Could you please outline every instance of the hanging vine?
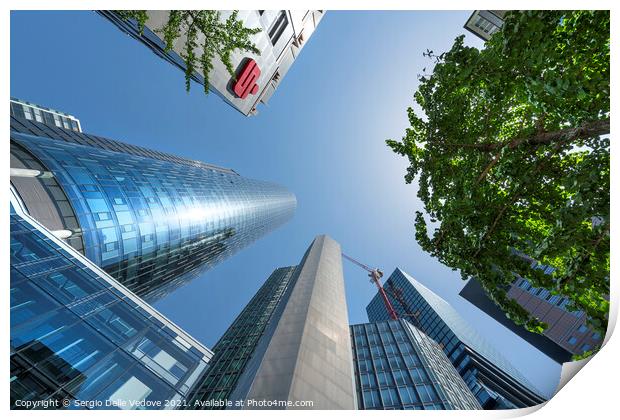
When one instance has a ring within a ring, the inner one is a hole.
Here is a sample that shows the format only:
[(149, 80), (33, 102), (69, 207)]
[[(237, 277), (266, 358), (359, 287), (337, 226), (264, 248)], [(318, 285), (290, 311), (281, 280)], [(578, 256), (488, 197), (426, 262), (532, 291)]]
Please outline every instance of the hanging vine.
[[(209, 74), (213, 68), (213, 61), (216, 56), (222, 61), (230, 75), (235, 79), (235, 74), (230, 55), (237, 50), (261, 54), (251, 40), (252, 36), (260, 32), (261, 28), (248, 28), (244, 26), (242, 21), (237, 18), (239, 12), (234, 10), (227, 19), (222, 20), (219, 11), (213, 10), (171, 10), (168, 19), (163, 27), (154, 29), (156, 33), (162, 35), (165, 43), (165, 52), (173, 51), (174, 43), (183, 35), (187, 36), (180, 55), (186, 63), (185, 70), (185, 88), (189, 92), (191, 85), (191, 77), (200, 66), (204, 80), (204, 90), (206, 95), (209, 90)], [(136, 20), (139, 32), (142, 36), (149, 17), (146, 10), (123, 10), (114, 12), (125, 21)]]

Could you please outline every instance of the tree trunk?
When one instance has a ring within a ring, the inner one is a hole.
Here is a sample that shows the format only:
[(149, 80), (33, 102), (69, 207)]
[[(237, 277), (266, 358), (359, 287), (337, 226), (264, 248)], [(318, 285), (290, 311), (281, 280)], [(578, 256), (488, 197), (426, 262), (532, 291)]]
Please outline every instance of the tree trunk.
[(452, 147), (464, 149), (470, 149), (488, 152), (496, 151), (507, 146), (512, 149), (524, 144), (535, 147), (557, 143), (564, 143), (573, 141), (582, 138), (587, 138), (594, 137), (610, 133), (610, 119), (606, 119), (587, 122), (577, 127), (561, 129), (555, 131), (539, 133), (527, 138), (518, 138), (502, 143), (456, 143), (448, 144), (448, 147)]
[(603, 120), (598, 120), (585, 123), (578, 127), (562, 129), (557, 131), (540, 133), (528, 138), (515, 139), (507, 144), (511, 148), (515, 148), (521, 144), (525, 144), (533, 146), (546, 145), (558, 142), (569, 142), (577, 139), (594, 137), (610, 133), (610, 119), (605, 119)]

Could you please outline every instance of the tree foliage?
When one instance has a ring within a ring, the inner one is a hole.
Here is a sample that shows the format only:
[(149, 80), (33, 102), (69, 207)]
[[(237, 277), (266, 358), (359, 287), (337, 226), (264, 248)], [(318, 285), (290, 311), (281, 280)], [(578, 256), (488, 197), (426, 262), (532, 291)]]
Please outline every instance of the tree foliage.
[[(226, 67), (231, 77), (236, 78), (230, 55), (236, 50), (252, 52), (256, 54), (261, 54), (251, 40), (252, 36), (260, 32), (261, 28), (246, 28), (241, 21), (237, 19), (238, 11), (233, 11), (226, 20), (221, 20), (220, 12), (215, 10), (171, 10), (166, 23), (162, 28), (157, 28), (153, 31), (162, 35), (165, 43), (165, 53), (173, 49), (175, 41), (184, 35), (186, 36), (183, 49), (180, 55), (186, 63), (185, 74), (185, 80), (186, 90), (189, 91), (192, 75), (200, 68), (204, 81), (204, 90), (207, 94), (209, 90), (209, 74), (213, 67), (213, 61), (217, 55)], [(139, 31), (141, 35), (149, 18), (147, 11), (140, 10), (115, 11), (124, 20), (134, 19), (137, 23)]]
[[(405, 179), (408, 184), (417, 178), (419, 186), (418, 194), (427, 214), (417, 212), (415, 220), (416, 238), (422, 248), (455, 270), (459, 270), (463, 279), (477, 278), (491, 299), (497, 303), (513, 321), (541, 334), (548, 326), (533, 317), (505, 292), (518, 275), (527, 278), (533, 285), (570, 299), (569, 309), (585, 311), (592, 326), (603, 333), (606, 329), (609, 306), (609, 208), (610, 204), (609, 141), (610, 83), (609, 61), (610, 29), (609, 11), (526, 11), (508, 13), (502, 30), (493, 35), (482, 50), (465, 46), (461, 35), (449, 51), (436, 56), (431, 50), (425, 53), (434, 63), (432, 74), (419, 76), (420, 85), (414, 96), (417, 110), (408, 108), (410, 125), (401, 141), (388, 140), (387, 144), (395, 152), (408, 158), (410, 163)], [(547, 275), (541, 265), (556, 268)]]

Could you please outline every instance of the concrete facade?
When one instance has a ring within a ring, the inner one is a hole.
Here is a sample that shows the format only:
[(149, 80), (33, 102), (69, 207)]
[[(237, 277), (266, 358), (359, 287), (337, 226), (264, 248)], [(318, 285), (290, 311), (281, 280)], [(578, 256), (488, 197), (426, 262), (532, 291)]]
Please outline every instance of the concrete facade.
[[(340, 245), (328, 236), (317, 236), (308, 250), (294, 275), (293, 284), (282, 299), (271, 320), (235, 390), (231, 396), (231, 400), (245, 400), (245, 409), (305, 408), (320, 409), (356, 409), (355, 388), (353, 379), (352, 350), (349, 330)], [(268, 401), (290, 402), (288, 406), (259, 405)], [(294, 405), (310, 401), (312, 405), (298, 406)]]
[[(239, 10), (237, 17), (248, 28), (258, 28), (262, 30), (251, 38), (260, 53), (234, 51), (231, 55), (231, 62), (238, 78), (249, 59), (254, 60), (260, 70), (260, 74), (255, 81), (258, 89), (256, 93), (251, 93), (246, 97), (241, 97), (233, 91), (234, 80), (218, 56), (213, 59), (213, 68), (209, 74), (210, 90), (219, 96), (228, 104), (246, 116), (258, 114), (257, 107), (260, 103), (267, 104), (273, 94), (324, 16), (325, 12), (321, 10)], [(112, 11), (102, 11), (98, 12), (122, 30), (148, 47), (157, 55), (184, 71), (187, 66), (181, 57), (187, 37), (183, 33), (174, 43), (172, 51), (165, 51), (165, 45), (158, 30), (167, 22), (170, 11), (165, 10), (147, 11), (148, 17), (144, 33), (140, 33), (135, 22), (124, 21)], [(204, 85), (202, 70), (198, 64), (198, 69), (192, 76), (192, 80)], [(221, 10), (220, 19), (224, 22), (231, 14), (232, 10)], [(204, 40), (204, 36), (199, 33), (197, 39), (199, 46)], [(195, 52), (198, 63), (202, 53), (198, 48)]]

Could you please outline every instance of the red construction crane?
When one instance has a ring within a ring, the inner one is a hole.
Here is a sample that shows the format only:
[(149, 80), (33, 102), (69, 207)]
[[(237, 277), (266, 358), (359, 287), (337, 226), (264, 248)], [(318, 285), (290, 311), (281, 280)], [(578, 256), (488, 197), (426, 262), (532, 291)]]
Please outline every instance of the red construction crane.
[(342, 256), (365, 270), (369, 273), (370, 281), (374, 283), (378, 289), (379, 293), (382, 298), (387, 311), (391, 319), (395, 320), (399, 319), (398, 318), (397, 314), (388, 298), (387, 294), (381, 284), (380, 280), (383, 275), (382, 271), (378, 269), (373, 269), (346, 255), (347, 254), (342, 253)]

